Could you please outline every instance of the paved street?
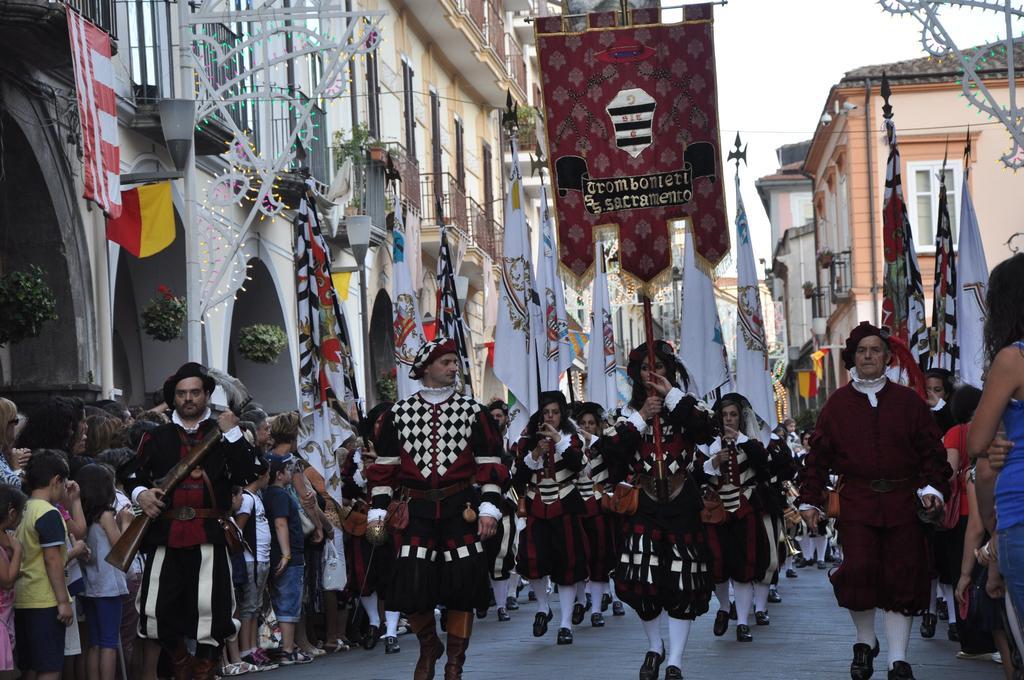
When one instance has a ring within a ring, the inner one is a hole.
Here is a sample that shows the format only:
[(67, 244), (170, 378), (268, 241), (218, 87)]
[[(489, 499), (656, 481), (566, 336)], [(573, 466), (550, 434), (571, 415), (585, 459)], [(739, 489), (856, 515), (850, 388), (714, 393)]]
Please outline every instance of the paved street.
[[(759, 680), (841, 680), (848, 678), (853, 626), (845, 613), (836, 608), (824, 571), (802, 568), (799, 578), (782, 580), (783, 603), (770, 606), (771, 626), (753, 628), (753, 644), (736, 643), (733, 628), (722, 638), (712, 636), (712, 615), (697, 620), (687, 648), (683, 671), (687, 680), (720, 680), (734, 675)], [(543, 678), (613, 680), (635, 679), (647, 642), (635, 616), (629, 611), (625, 617), (608, 617), (604, 629), (591, 629), (588, 620), (578, 629), (572, 647), (556, 647), (557, 612), (547, 638), (537, 640), (530, 635), (534, 609), (524, 601), (509, 623), (497, 623), (492, 611), (488, 619), (477, 623), (464, 674), (465, 680), (511, 680), (515, 678)], [(293, 679), (337, 677), (347, 680), (408, 680), (418, 652), (414, 636), (403, 636), (401, 653), (385, 657), (382, 644), (372, 651), (357, 650), (321, 658), (313, 664), (270, 672), (268, 678), (286, 675)], [(945, 639), (945, 622), (941, 622), (935, 640), (921, 640), (917, 632), (919, 620), (915, 620), (909, 655), (918, 680), (997, 680), (1003, 677), (999, 666), (989, 661), (965, 661), (954, 658), (959, 646)], [(884, 679), (885, 641), (879, 621), (882, 650), (874, 677)], [(442, 676), (443, 659), (438, 665), (438, 677)]]

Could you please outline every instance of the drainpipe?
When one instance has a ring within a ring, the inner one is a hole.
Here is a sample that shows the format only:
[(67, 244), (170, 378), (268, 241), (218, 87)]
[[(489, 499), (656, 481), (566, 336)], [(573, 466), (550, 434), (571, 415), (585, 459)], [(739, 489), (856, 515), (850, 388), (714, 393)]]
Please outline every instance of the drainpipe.
[(871, 291), (873, 322), (877, 327), (879, 321), (878, 292), (877, 237), (874, 191), (875, 191), (872, 149), (871, 120), (871, 81), (868, 77), (865, 82), (865, 136), (867, 159), (867, 174), (869, 209), (871, 264)]

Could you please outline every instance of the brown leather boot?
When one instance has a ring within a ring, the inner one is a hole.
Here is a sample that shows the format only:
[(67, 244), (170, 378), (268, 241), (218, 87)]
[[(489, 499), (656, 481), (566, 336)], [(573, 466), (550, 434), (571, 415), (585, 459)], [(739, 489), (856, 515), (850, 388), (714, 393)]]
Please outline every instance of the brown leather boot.
[(215, 660), (206, 658), (196, 658), (193, 663), (192, 670), (192, 678), (195, 680), (215, 680)]
[(444, 680), (462, 680), (462, 673), (473, 625), (473, 612), (465, 611), (449, 611), (447, 638), (447, 662), (445, 668)]
[(420, 653), (414, 671), (413, 680), (434, 680), (436, 662), (444, 654), (444, 647), (437, 634), (433, 612), (409, 615), (408, 619), (412, 630), (416, 634), (420, 647)]
[(191, 680), (193, 677), (193, 669), (194, 659), (189, 653), (184, 641), (180, 641), (171, 654), (175, 680)]

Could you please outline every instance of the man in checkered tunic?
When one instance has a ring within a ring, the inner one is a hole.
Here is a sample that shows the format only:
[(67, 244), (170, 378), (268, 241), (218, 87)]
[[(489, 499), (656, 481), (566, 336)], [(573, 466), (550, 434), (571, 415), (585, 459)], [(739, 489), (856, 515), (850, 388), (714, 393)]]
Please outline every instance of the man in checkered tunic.
[[(394, 496), (408, 499), (408, 525), (396, 538), (397, 556), (388, 592), (390, 605), (407, 614), (421, 646), (413, 680), (431, 680), (444, 647), (437, 635), (433, 613), (435, 605), (447, 606), (447, 659), (444, 680), (460, 680), (472, 627), (474, 609), (487, 607), (490, 595), (488, 560), (481, 542), (493, 537), (502, 512), (497, 508), (510, 475), (501, 458), (503, 451), (500, 433), (485, 406), (455, 391), (459, 363), (454, 340), (437, 339), (422, 346), (413, 363), (411, 377), (421, 380), (424, 388), (412, 397), (399, 401), (377, 422), (377, 460), (367, 471), (373, 506), (368, 515), (368, 525), (383, 521)], [(474, 485), (479, 485), (479, 506)]]

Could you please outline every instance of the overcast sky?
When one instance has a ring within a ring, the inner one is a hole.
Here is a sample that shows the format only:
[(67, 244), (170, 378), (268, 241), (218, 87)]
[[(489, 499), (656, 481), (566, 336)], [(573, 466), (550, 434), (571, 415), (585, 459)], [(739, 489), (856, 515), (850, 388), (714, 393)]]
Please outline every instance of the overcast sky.
[[(911, 16), (895, 16), (884, 11), (875, 0), (730, 0), (726, 6), (715, 6), (715, 34), (723, 153), (732, 147), (737, 130), (748, 145), (748, 168), (741, 170), (741, 188), (752, 232), (756, 258), (770, 259), (771, 248), (768, 219), (753, 184), (758, 177), (770, 174), (777, 168), (775, 149), (783, 144), (810, 139), (821, 115), (828, 91), (847, 71), (863, 66), (926, 56), (920, 43), (921, 24)], [(961, 47), (1001, 38), (1005, 33), (1001, 14), (945, 8), (942, 21)], [(734, 215), (735, 203), (731, 170), (725, 181), (730, 215)], [(662, 6), (667, 8), (683, 4), (677, 0), (662, 0)], [(664, 21), (678, 20), (668, 12)]]

